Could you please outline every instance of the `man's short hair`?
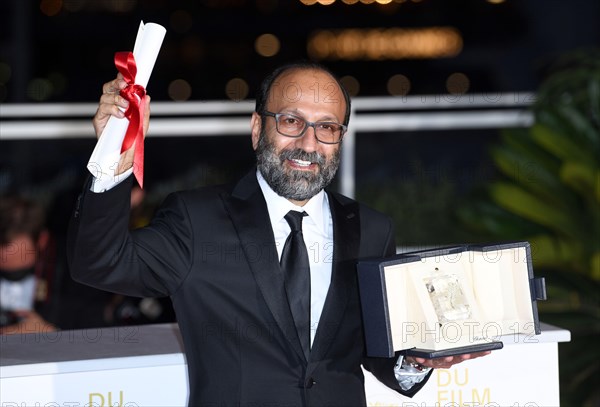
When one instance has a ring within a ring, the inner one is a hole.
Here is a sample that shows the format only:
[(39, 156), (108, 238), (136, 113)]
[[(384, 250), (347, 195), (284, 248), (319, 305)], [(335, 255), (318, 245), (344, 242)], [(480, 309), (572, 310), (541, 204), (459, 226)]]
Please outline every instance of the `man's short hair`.
[(26, 235), (32, 238), (35, 242), (45, 226), (45, 216), (43, 208), (36, 203), (27, 199), (17, 196), (0, 196), (0, 245), (5, 245), (11, 243), (14, 239), (20, 235)]
[(257, 92), (255, 110), (259, 115), (265, 111), (272, 87), (276, 80), (284, 73), (295, 70), (315, 70), (325, 72), (333, 78), (341, 90), (346, 104), (346, 109), (344, 119), (342, 124), (348, 125), (350, 114), (351, 102), (349, 94), (338, 78), (326, 67), (318, 63), (310, 61), (301, 61), (284, 65), (277, 68), (264, 79)]

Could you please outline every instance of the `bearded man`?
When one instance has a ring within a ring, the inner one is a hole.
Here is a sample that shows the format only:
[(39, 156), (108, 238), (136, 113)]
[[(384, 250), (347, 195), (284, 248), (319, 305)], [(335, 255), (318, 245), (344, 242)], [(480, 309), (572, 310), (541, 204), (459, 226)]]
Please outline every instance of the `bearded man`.
[[(355, 265), (360, 257), (382, 257), (395, 254), (394, 229), (389, 218), (339, 194), (325, 191), (339, 167), (341, 143), (350, 117), (350, 99), (338, 80), (326, 68), (309, 62), (280, 67), (266, 78), (257, 93), (256, 108), (251, 120), (252, 144), (257, 156), (257, 166), (234, 185), (208, 187), (169, 195), (148, 227), (128, 232), (129, 197), (133, 176), (113, 185), (98, 186), (92, 178), (85, 187), (72, 218), (69, 237), (69, 256), (72, 275), (78, 281), (130, 296), (171, 296), (184, 342), (189, 378), (189, 406), (366, 406), (362, 366), (371, 371), (381, 382), (405, 395), (412, 396), (424, 385), (434, 366), (445, 368), (475, 355), (429, 360), (417, 360), (400, 356), (388, 359), (366, 357)], [(94, 124), (98, 136), (111, 115), (122, 117), (127, 102), (117, 93), (127, 85), (120, 77), (105, 84)], [(122, 154), (117, 173), (121, 177), (131, 172), (133, 147)]]

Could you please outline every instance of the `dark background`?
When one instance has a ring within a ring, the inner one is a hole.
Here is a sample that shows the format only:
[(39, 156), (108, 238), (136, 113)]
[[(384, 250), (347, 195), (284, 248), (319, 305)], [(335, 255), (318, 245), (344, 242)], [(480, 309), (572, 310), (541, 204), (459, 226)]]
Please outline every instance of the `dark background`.
[[(225, 90), (228, 80), (241, 77), (249, 86), (245, 99), (253, 99), (255, 89), (266, 72), (283, 63), (308, 57), (307, 42), (312, 33), (322, 29), (454, 27), (463, 37), (463, 49), (454, 57), (426, 59), (375, 60), (321, 60), (341, 77), (351, 75), (360, 84), (356, 96), (389, 96), (386, 84), (390, 76), (402, 74), (410, 81), (409, 95), (448, 95), (446, 80), (453, 73), (463, 73), (468, 79), (465, 93), (534, 92), (551, 64), (566, 52), (600, 44), (600, 2), (592, 0), (559, 1), (555, 0), (504, 1), (468, 0), (396, 0), (386, 4), (346, 4), (339, 0), (328, 6), (317, 4), (308, 6), (297, 0), (144, 0), (4, 0), (0, 2), (0, 108), (7, 103), (97, 102), (103, 83), (115, 77), (114, 52), (132, 50), (140, 20), (162, 24), (168, 30), (147, 90), (155, 101), (170, 101), (169, 85), (176, 80), (186, 81), (191, 89), (190, 101), (227, 100), (245, 95)], [(450, 199), (488, 181), (495, 175), (485, 155), (487, 146), (497, 141), (497, 130), (484, 129), (464, 131), (403, 132), (357, 135), (357, 195), (377, 207), (371, 187), (379, 185), (382, 189), (408, 182), (428, 183), (433, 191), (445, 180)], [(147, 191), (156, 205), (170, 187), (187, 187), (235, 177), (254, 162), (249, 140), (242, 137), (168, 138), (147, 140)], [(95, 142), (90, 134), (82, 134), (80, 139), (2, 141), (0, 156), (0, 193), (17, 190), (43, 197), (46, 202), (60, 189), (75, 188)], [(281, 45), (278, 53), (270, 58), (259, 55), (254, 48), (255, 39), (266, 32), (276, 35)], [(433, 233), (436, 241), (452, 241), (462, 238), (447, 230)], [(200, 180), (173, 183), (174, 178), (191, 177), (200, 173)], [(408, 237), (407, 242), (425, 239)]]
[[(148, 87), (154, 101), (170, 101), (169, 85), (176, 80), (185, 80), (191, 87), (190, 101), (227, 100), (233, 95), (225, 89), (230, 79), (239, 77), (249, 84), (246, 99), (250, 99), (266, 72), (283, 63), (307, 57), (307, 41), (316, 30), (356, 28), (403, 28), (454, 27), (463, 37), (462, 51), (452, 58), (375, 60), (321, 60), (341, 77), (351, 75), (361, 84), (357, 96), (389, 96), (386, 84), (390, 76), (402, 74), (410, 81), (409, 95), (429, 95), (427, 101), (448, 95), (447, 76), (459, 72), (469, 78), (465, 96), (478, 93), (534, 92), (551, 64), (564, 53), (600, 44), (600, 2), (592, 0), (559, 1), (555, 0), (504, 1), (496, 4), (485, 0), (419, 0), (393, 1), (388, 4), (346, 4), (339, 0), (328, 6), (317, 4), (308, 6), (297, 0), (206, 0), (3, 0), (0, 4), (0, 110), (5, 103), (97, 102), (103, 83), (115, 77), (114, 52), (132, 50), (139, 22), (157, 22), (168, 30)], [(398, 244), (408, 246), (476, 240), (449, 216), (470, 192), (488, 183), (497, 175), (487, 155), (487, 148), (499, 139), (496, 129), (475, 129), (373, 133), (365, 132), (357, 134), (356, 173), (356, 196), (366, 203), (392, 213), (397, 221)], [(72, 197), (77, 192), (86, 173), (84, 168), (95, 142), (91, 132), (75, 139), (49, 140), (3, 140), (0, 152), (0, 193), (15, 192), (33, 196), (62, 213), (52, 218), (57, 225), (65, 225)], [(254, 163), (249, 137), (150, 137), (146, 142), (146, 212), (151, 213), (169, 191), (233, 179)], [(255, 39), (266, 32), (276, 35), (281, 45), (278, 53), (271, 57), (260, 56), (255, 49)]]
[[(453, 57), (428, 59), (372, 60), (323, 60), (339, 77), (353, 76), (360, 86), (355, 96), (389, 96), (386, 83), (394, 75), (404, 75), (410, 82), (409, 95), (448, 95), (447, 78), (454, 73), (463, 73), (468, 79), (466, 94), (536, 92), (555, 60), (573, 51), (600, 46), (600, 2), (596, 0), (395, 0), (387, 4), (347, 4), (339, 0), (330, 5), (305, 5), (297, 0), (0, 0), (0, 112), (7, 103), (96, 103), (103, 83), (115, 77), (114, 52), (132, 50), (140, 20), (164, 25), (168, 32), (147, 89), (155, 101), (172, 101), (169, 86), (178, 79), (190, 84), (190, 101), (250, 99), (266, 72), (283, 63), (307, 57), (307, 41), (316, 30), (452, 27), (462, 35), (463, 49)], [(499, 128), (482, 128), (465, 130), (362, 132), (356, 136), (356, 198), (390, 215), (396, 223), (398, 246), (409, 248), (479, 241), (483, 238), (454, 217), (458, 209), (469, 206), (486, 186), (500, 178), (487, 151), (499, 141)], [(74, 139), (36, 140), (35, 134), (24, 140), (3, 140), (0, 120), (0, 194), (13, 192), (33, 198), (47, 206), (50, 227), (60, 238), (64, 233), (75, 198), (86, 175), (85, 167), (95, 143), (92, 130)], [(149, 137), (146, 143), (145, 200), (133, 214), (132, 226), (144, 224), (167, 193), (174, 190), (232, 180), (253, 165), (253, 153), (248, 136), (207, 137)], [(597, 365), (597, 355), (581, 352), (587, 342), (580, 342), (590, 329), (590, 343), (597, 343), (597, 289), (592, 298), (593, 319), (584, 319), (578, 328), (570, 308), (560, 304), (560, 295), (554, 295), (541, 319), (571, 329), (573, 342), (561, 346), (561, 391), (564, 405), (584, 405), (583, 399), (593, 400), (586, 405), (598, 405)], [(136, 301), (126, 298), (119, 303), (113, 323), (149, 322), (134, 316), (139, 312)], [(270, 58), (257, 54), (254, 44), (257, 36), (268, 33), (279, 38), (280, 52)], [(228, 92), (225, 85), (233, 78), (241, 78), (248, 84), (248, 93)], [(579, 304), (580, 289), (570, 291), (564, 296)], [(564, 319), (550, 319), (553, 305)], [(80, 288), (76, 289), (91, 302), (99, 302)], [(581, 284), (593, 292), (597, 282)], [(546, 279), (558, 286), (569, 280)], [(582, 372), (591, 372), (589, 380), (580, 378)]]
[[(453, 27), (463, 36), (462, 50), (454, 57), (424, 59), (372, 60), (322, 60), (341, 77), (352, 75), (360, 85), (356, 96), (390, 96), (386, 85), (390, 76), (402, 74), (410, 81), (409, 95), (428, 95), (430, 101), (448, 94), (447, 79), (453, 73), (463, 73), (468, 79), (464, 95), (480, 93), (534, 93), (554, 60), (568, 52), (600, 44), (600, 2), (592, 0), (559, 1), (555, 0), (504, 1), (468, 0), (398, 0), (385, 4), (347, 4), (339, 0), (330, 5), (306, 5), (297, 0), (205, 0), (5, 0), (0, 3), (0, 110), (5, 103), (93, 103), (98, 99), (103, 83), (115, 77), (114, 52), (132, 50), (140, 20), (159, 23), (168, 30), (147, 90), (155, 101), (172, 101), (169, 87), (175, 79), (187, 82), (191, 90), (190, 101), (250, 99), (266, 72), (283, 63), (308, 58), (307, 41), (315, 31), (344, 29)], [(397, 221), (399, 245), (422, 245), (477, 241), (480, 237), (462, 229), (450, 215), (468, 200), (471, 192), (494, 180), (497, 174), (486, 152), (498, 139), (498, 129), (419, 131), (357, 134), (356, 165), (356, 196), (372, 206), (390, 213)], [(150, 137), (146, 143), (146, 212), (151, 213), (169, 191), (235, 179), (255, 161), (248, 137)], [(70, 209), (69, 201), (81, 186), (85, 166), (95, 142), (91, 131), (77, 139), (49, 140), (3, 140), (0, 152), (0, 193), (15, 192), (32, 196), (50, 207), (58, 207), (67, 215)], [(255, 50), (255, 38), (268, 32), (280, 39), (279, 53), (265, 58)], [(250, 90), (241, 94), (225, 89), (231, 78), (243, 78)], [(54, 218), (57, 225), (66, 224), (62, 214)]]
[[(103, 83), (114, 76), (113, 56), (115, 51), (132, 50), (139, 21), (156, 22), (166, 27), (167, 35), (148, 89), (155, 100), (169, 100), (167, 89), (170, 82), (176, 79), (188, 80), (192, 88), (191, 100), (226, 99), (225, 83), (236, 76), (249, 82), (249, 99), (265, 72), (284, 62), (307, 57), (306, 44), (312, 32), (323, 29), (399, 27), (403, 28), (454, 27), (462, 34), (463, 50), (453, 58), (406, 60), (387, 60), (323, 61), (340, 76), (353, 75), (360, 83), (359, 96), (387, 94), (385, 83), (393, 74), (404, 74), (411, 82), (410, 94), (446, 93), (445, 79), (454, 72), (463, 72), (470, 80), (469, 92), (506, 92), (535, 90), (548, 64), (562, 53), (580, 47), (600, 44), (600, 2), (589, 0), (560, 1), (556, 0), (507, 0), (497, 5), (484, 0), (428, 0), (348, 5), (339, 0), (328, 6), (317, 4), (308, 7), (297, 0), (202, 0), (3, 0), (0, 4), (0, 62), (10, 67), (10, 74), (0, 73), (0, 102), (31, 102), (41, 98), (30, 81), (36, 77), (52, 82), (51, 90), (42, 92), (44, 101), (56, 102), (95, 101)], [(255, 39), (264, 32), (276, 35), (280, 42), (280, 51), (273, 57), (259, 56), (253, 47)]]

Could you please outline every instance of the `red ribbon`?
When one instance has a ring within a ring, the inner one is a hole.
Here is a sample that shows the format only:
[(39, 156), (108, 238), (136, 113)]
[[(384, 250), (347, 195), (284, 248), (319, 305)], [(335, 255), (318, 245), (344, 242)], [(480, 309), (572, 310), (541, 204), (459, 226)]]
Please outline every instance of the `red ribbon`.
[(135, 146), (133, 168), (133, 172), (141, 188), (143, 188), (144, 150), (143, 123), (145, 105), (144, 100), (146, 92), (142, 86), (135, 84), (135, 79), (137, 72), (137, 68), (134, 56), (132, 52), (117, 52), (114, 59), (116, 67), (122, 75), (128, 86), (120, 91), (120, 95), (130, 103), (124, 115), (130, 121), (121, 148), (121, 153), (129, 149), (135, 142)]

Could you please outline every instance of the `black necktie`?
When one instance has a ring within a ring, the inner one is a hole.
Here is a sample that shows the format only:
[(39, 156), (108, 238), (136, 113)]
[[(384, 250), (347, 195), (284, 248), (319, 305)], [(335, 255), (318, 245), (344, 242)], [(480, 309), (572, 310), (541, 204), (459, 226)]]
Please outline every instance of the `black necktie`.
[(285, 286), (291, 311), (293, 316), (299, 338), (307, 360), (310, 352), (310, 271), (308, 255), (302, 232), (302, 218), (307, 215), (306, 212), (300, 212), (291, 210), (286, 214), (285, 218), (292, 230), (286, 240), (283, 250), (280, 264), (284, 274)]

